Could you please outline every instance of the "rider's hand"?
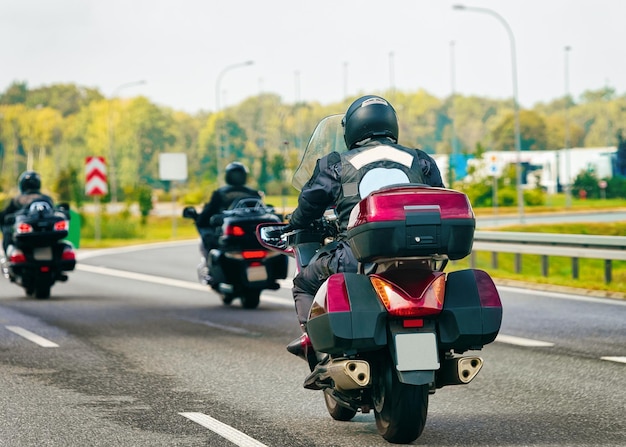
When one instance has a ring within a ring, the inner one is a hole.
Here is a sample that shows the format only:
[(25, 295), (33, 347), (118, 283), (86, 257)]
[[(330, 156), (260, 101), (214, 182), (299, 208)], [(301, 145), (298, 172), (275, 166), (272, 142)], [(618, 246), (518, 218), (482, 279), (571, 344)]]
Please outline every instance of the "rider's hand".
[(285, 225), (277, 229), (269, 231), (266, 233), (269, 238), (274, 239), (278, 239), (285, 233), (292, 231), (292, 227), (289, 225)]

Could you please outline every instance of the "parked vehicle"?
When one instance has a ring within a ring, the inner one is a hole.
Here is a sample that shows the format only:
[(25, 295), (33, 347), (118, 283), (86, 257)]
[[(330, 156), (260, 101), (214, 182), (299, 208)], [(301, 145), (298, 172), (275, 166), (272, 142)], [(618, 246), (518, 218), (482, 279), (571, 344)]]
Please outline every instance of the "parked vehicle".
[(255, 231), (258, 224), (270, 222), (274, 223), (281, 222), (281, 218), (275, 214), (273, 208), (266, 205), (260, 200), (255, 198), (245, 198), (238, 201), (228, 210), (211, 218), (211, 227), (198, 227), (198, 214), (194, 207), (186, 207), (183, 211), (183, 217), (193, 220), (201, 237), (203, 247), (201, 261), (198, 265), (198, 278), (201, 283), (207, 284), (220, 295), (224, 304), (229, 305), (235, 298), (240, 298), (243, 307), (250, 309), (258, 307), (261, 293), (264, 289), (275, 290), (280, 288), (278, 280), (287, 278), (288, 256), (263, 248), (256, 238)]
[[(374, 412), (378, 432), (390, 443), (409, 443), (419, 437), (426, 423), (429, 397), (442, 387), (470, 383), (482, 368), (483, 360), (469, 351), (479, 350), (496, 339), (501, 324), (502, 307), (498, 292), (490, 276), (482, 270), (470, 269), (445, 273), (445, 268), (449, 260), (461, 259), (471, 253), (476, 218), (466, 195), (457, 191), (414, 184), (403, 184), (379, 189), (362, 200), (353, 213), (347, 234), (348, 241), (359, 262), (358, 272), (333, 274), (319, 289), (310, 310), (307, 332), (316, 355), (313, 361), (309, 358), (311, 372), (304, 381), (305, 388), (323, 391), (328, 412), (335, 420), (348, 421), (358, 412)], [(334, 213), (330, 209), (324, 217), (306, 229), (292, 230), (284, 224), (267, 223), (258, 227), (257, 236), (264, 246), (295, 258), (297, 270), (304, 267), (321, 247), (334, 240), (338, 233)], [(310, 150), (342, 150), (338, 117), (329, 117), (322, 121), (311, 138), (300, 168), (310, 172), (295, 172), (294, 185), (299, 188), (312, 172), (306, 161), (320, 158), (306, 153)]]
[(28, 207), (4, 218), (4, 225), (8, 227), (4, 229), (3, 234), (12, 233), (12, 244), (8, 246), (5, 255), (1, 261), (2, 273), (8, 279), (24, 288), (27, 296), (34, 296), (39, 299), (46, 299), (50, 297), (52, 286), (58, 281), (67, 281), (68, 277), (66, 272), (74, 270), (76, 262), (74, 249), (71, 243), (64, 240), (68, 235), (70, 219), (69, 210), (69, 205), (62, 203), (53, 208), (48, 202), (36, 201)]

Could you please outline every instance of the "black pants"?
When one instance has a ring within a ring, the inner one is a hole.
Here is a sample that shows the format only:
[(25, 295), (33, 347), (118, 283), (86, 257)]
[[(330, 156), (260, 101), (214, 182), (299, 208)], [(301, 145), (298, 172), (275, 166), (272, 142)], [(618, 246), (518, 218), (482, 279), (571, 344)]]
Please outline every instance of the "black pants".
[(294, 277), (292, 291), (296, 310), (300, 324), (304, 324), (308, 321), (309, 312), (316, 292), (328, 277), (335, 273), (350, 272), (357, 272), (358, 264), (347, 241), (338, 241), (323, 248), (314, 257), (309, 264)]

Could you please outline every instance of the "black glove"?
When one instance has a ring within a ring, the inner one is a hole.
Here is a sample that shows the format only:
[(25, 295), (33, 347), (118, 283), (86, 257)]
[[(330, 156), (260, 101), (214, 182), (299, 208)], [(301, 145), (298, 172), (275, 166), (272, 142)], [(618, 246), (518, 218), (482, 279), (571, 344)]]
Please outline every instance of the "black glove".
[(275, 239), (279, 239), (282, 235), (283, 234), (293, 230), (293, 228), (288, 224), (277, 229), (268, 231), (266, 234), (268, 238)]

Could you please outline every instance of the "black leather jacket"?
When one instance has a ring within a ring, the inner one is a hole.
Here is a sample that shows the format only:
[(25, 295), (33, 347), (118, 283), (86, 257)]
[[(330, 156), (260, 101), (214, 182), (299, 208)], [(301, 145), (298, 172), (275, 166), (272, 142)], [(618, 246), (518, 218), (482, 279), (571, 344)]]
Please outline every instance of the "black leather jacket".
[[(388, 183), (374, 183), (378, 188), (386, 184), (409, 183), (423, 183), (436, 187), (444, 187), (440, 172), (434, 160), (426, 153), (418, 149), (411, 149), (394, 143), (386, 138), (371, 141), (363, 146), (340, 154), (333, 152), (318, 160), (312, 177), (303, 188), (298, 199), (298, 206), (291, 216), (290, 225), (295, 228), (303, 228), (316, 219), (320, 218), (328, 207), (335, 206), (339, 217), (339, 225), (342, 232), (347, 227), (350, 211), (368, 192), (368, 188), (362, 186), (367, 173), (376, 169), (395, 174), (387, 176)], [(362, 155), (360, 160), (355, 160), (355, 156)], [(398, 181), (398, 177), (405, 180)]]
[(240, 186), (236, 186), (226, 185), (215, 190), (212, 195), (210, 201), (205, 204), (202, 211), (199, 216), (197, 223), (198, 227), (209, 227), (211, 217), (226, 210), (237, 200), (241, 198), (261, 198), (260, 194), (255, 190), (244, 185)]

